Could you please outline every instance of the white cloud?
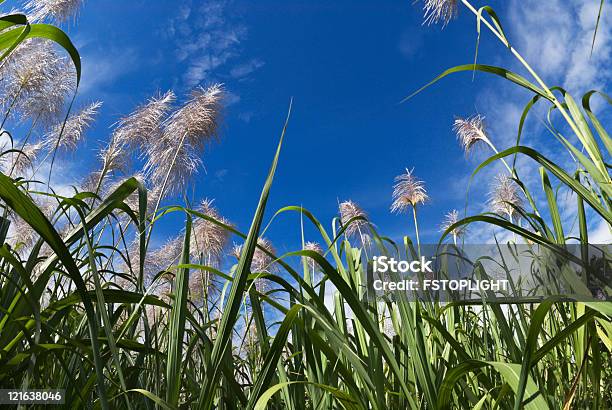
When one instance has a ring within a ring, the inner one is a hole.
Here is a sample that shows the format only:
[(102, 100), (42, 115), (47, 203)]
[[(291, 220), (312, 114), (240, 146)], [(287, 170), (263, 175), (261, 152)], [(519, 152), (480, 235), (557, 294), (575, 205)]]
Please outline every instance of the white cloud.
[(82, 58), (82, 81), (79, 87), (79, 95), (98, 94), (105, 88), (112, 85), (113, 83), (124, 75), (137, 69), (138, 58), (136, 53), (133, 49), (111, 50), (101, 50), (89, 51), (85, 47), (85, 52)]
[(610, 227), (605, 221), (601, 221), (589, 234), (589, 243), (596, 244), (612, 244), (612, 232)]
[[(582, 94), (591, 89), (604, 90), (612, 78), (611, 59), (612, 13), (603, 13), (593, 54), (590, 57), (591, 45), (599, 3), (588, 0), (552, 0), (544, 2), (537, 0), (512, 0), (508, 5), (508, 14), (501, 19), (511, 43), (549, 86), (560, 85), (569, 91), (579, 103)], [(521, 87), (513, 85), (496, 83), (496, 87), (482, 91), (477, 98), (477, 106), (481, 114), (486, 116), (490, 137), (500, 150), (513, 146), (516, 140), (520, 116), (529, 98)], [(530, 112), (523, 134), (521, 144), (533, 147), (573, 174), (576, 165), (570, 155), (544, 126), (548, 107), (540, 103)], [(524, 156), (519, 156), (519, 174), (533, 196), (543, 217), (548, 220), (547, 202), (542, 189), (538, 163)], [(576, 196), (567, 194), (568, 189), (561, 189), (557, 198), (566, 235), (578, 236)], [(486, 210), (484, 203), (485, 188), (496, 172), (505, 170), (498, 165), (496, 169), (484, 169), (472, 184), (471, 205), (471, 214)], [(592, 241), (610, 241), (610, 231), (598, 215), (588, 209), (587, 217)], [(503, 46), (499, 43), (494, 56), (503, 56), (494, 64), (503, 66), (531, 78), (519, 62), (503, 52)], [(488, 242), (494, 230), (490, 227), (479, 227), (475, 225), (469, 237), (475, 242)], [(555, 126), (567, 136), (572, 135), (559, 118), (555, 118)], [(492, 56), (480, 54), (480, 63), (490, 63)], [(481, 159), (490, 152), (477, 154), (477, 159)], [(559, 183), (549, 175), (554, 186)]]
[(571, 92), (582, 94), (592, 88), (597, 88), (606, 84), (612, 73), (609, 68), (611, 47), (610, 40), (612, 33), (612, 14), (603, 12), (592, 57), (590, 55), (591, 45), (598, 12), (599, 2), (590, 0), (552, 0), (548, 1), (534, 0), (513, 0), (510, 5), (511, 40), (536, 70), (551, 81), (559, 83)]
[(265, 64), (259, 58), (253, 58), (244, 62), (243, 57), (243, 43), (247, 37), (248, 31), (245, 25), (233, 14), (233, 0), (212, 0), (198, 4), (188, 0), (179, 8), (178, 15), (171, 21), (167, 31), (168, 37), (175, 41), (177, 47), (176, 54), (177, 58), (187, 66), (182, 78), (186, 86), (192, 87), (204, 82), (210, 82), (229, 77), (235, 79), (243, 79)]
[(238, 65), (230, 70), (230, 76), (236, 79), (241, 79), (247, 76), (256, 70), (262, 67), (265, 63), (261, 60), (257, 58), (254, 58), (247, 62), (242, 64)]

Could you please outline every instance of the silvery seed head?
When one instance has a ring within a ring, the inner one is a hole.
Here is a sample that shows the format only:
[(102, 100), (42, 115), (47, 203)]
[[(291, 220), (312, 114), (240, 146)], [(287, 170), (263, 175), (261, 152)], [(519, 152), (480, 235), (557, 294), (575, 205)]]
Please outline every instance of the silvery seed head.
[(81, 192), (96, 193), (99, 195), (107, 189), (106, 186), (108, 181), (105, 177), (102, 181), (102, 173), (100, 170), (96, 170), (89, 173), (83, 178), (81, 180), (78, 185), (78, 191)]
[[(134, 178), (146, 187), (146, 179), (142, 173), (136, 173), (128, 177), (119, 179), (110, 184), (106, 187), (104, 187), (104, 198), (116, 191), (128, 178)], [(146, 194), (147, 194), (146, 201), (146, 209), (147, 217), (153, 211), (159, 197), (159, 189), (154, 188), (152, 189), (147, 189)], [(140, 208), (140, 198), (138, 189), (137, 189), (129, 195), (124, 201), (131, 211), (138, 215)], [(99, 173), (95, 174), (99, 176)]]
[[(350, 200), (348, 200), (339, 204), (339, 210), (341, 226), (345, 228), (345, 234), (348, 236), (352, 236), (360, 231), (361, 228), (368, 225), (367, 215), (363, 209), (359, 207), (356, 203)], [(360, 219), (351, 220), (355, 218), (362, 218)]]
[(520, 208), (523, 206), (523, 202), (516, 184), (513, 179), (505, 175), (500, 175), (496, 177), (490, 196), (489, 203), (493, 212), (511, 219), (516, 220), (520, 215), (515, 208)]
[(182, 251), (183, 242), (181, 237), (177, 236), (168, 240), (165, 244), (151, 252), (150, 253), (150, 260), (147, 254), (147, 262), (157, 271), (167, 270), (171, 267), (179, 263)]
[(311, 251), (315, 252), (322, 255), (324, 251), (320, 244), (316, 242), (306, 242), (304, 245), (304, 250)]
[(231, 256), (237, 259), (240, 259), (243, 247), (243, 245), (241, 244), (234, 244), (229, 254)]
[(53, 20), (56, 24), (60, 24), (71, 19), (75, 19), (77, 14), (83, 3), (83, 0), (31, 0), (24, 4), (30, 21), (35, 22), (39, 22), (45, 20)]
[(162, 134), (162, 129), (161, 125), (168, 113), (175, 98), (173, 91), (168, 91), (166, 94), (150, 98), (145, 104), (140, 106), (128, 116), (121, 118), (118, 122), (107, 147), (100, 152), (100, 157), (107, 171), (118, 170), (124, 171), (127, 168), (131, 158), (131, 152), (135, 150), (140, 150), (140, 156), (143, 156), (147, 147), (160, 139)]
[[(449, 228), (460, 220), (459, 212), (456, 210), (452, 210), (445, 215), (442, 223), (440, 227), (441, 232), (446, 232)], [(466, 229), (465, 225), (458, 227), (454, 228), (450, 233), (456, 237), (461, 237), (466, 233)]]
[(413, 175), (413, 170), (408, 170), (406, 167), (406, 172), (400, 175), (395, 178), (396, 183), (392, 194), (393, 200), (391, 211), (400, 213), (405, 211), (409, 208), (414, 207), (419, 204), (425, 203), (429, 198), (425, 189), (424, 183)]
[[(274, 263), (275, 259), (263, 250), (257, 247), (254, 253), (251, 266), (251, 271), (255, 273), (272, 273), (277, 269)], [(257, 291), (261, 293), (268, 292), (271, 288), (271, 284), (269, 280), (264, 278), (256, 278), (254, 281), (254, 285)], [(258, 245), (263, 248), (268, 252), (274, 255), (276, 252), (271, 242), (265, 238), (258, 238)]]
[(45, 87), (39, 92), (35, 94), (28, 104), (23, 110), (24, 116), (31, 118), (38, 125), (45, 127), (50, 125), (64, 114), (67, 98), (75, 92), (76, 86), (76, 71), (72, 62), (63, 57), (57, 64), (56, 73), (45, 83)]
[(444, 28), (450, 21), (458, 15), (458, 7), (457, 0), (424, 0), (424, 4), (423, 8), (424, 12), (424, 24), (429, 25), (433, 23), (436, 24), (441, 22)]
[(223, 93), (221, 85), (217, 84), (207, 88), (198, 88), (192, 94), (192, 98), (183, 106), (176, 111), (165, 121), (162, 136), (147, 147), (147, 161), (145, 165), (145, 173), (150, 177), (154, 184), (162, 186), (165, 182), (168, 193), (177, 193), (181, 191), (192, 176), (196, 173), (202, 162), (200, 154), (206, 144), (216, 137), (221, 114)]
[(53, 150), (57, 145), (58, 149), (69, 151), (74, 151), (77, 147), (79, 142), (83, 140), (86, 132), (95, 119), (102, 104), (101, 102), (94, 102), (75, 114), (70, 115), (66, 121), (55, 125), (45, 137), (43, 143), (47, 149)]
[(162, 124), (170, 111), (176, 98), (172, 91), (169, 91), (164, 94), (152, 97), (144, 104), (138, 107), (129, 115), (119, 120), (113, 134), (112, 138), (117, 146), (143, 150), (149, 145), (160, 139), (162, 135)]
[(211, 276), (209, 272), (201, 269), (196, 270), (192, 270), (190, 273), (189, 282), (189, 296), (192, 301), (197, 302), (202, 301), (208, 294), (212, 286)]
[[(307, 251), (311, 251), (316, 253), (320, 255), (324, 255), (324, 251), (320, 244), (316, 242), (306, 242), (304, 245), (303, 249)], [(313, 258), (309, 257), (303, 256), (303, 260), (314, 268), (315, 265), (318, 265)]]
[[(212, 222), (198, 217), (193, 224), (191, 236), (191, 254), (195, 257), (203, 256), (206, 263), (213, 264), (218, 263), (229, 240), (229, 231)], [(228, 221), (223, 218), (215, 208), (212, 200), (204, 199), (196, 210), (201, 213), (224, 224), (228, 224)]]
[[(139, 238), (135, 238), (127, 246), (124, 257), (121, 262), (120, 266), (124, 271), (126, 273), (133, 273), (135, 277), (139, 273), (141, 257), (140, 252), (140, 243)], [(154, 273), (147, 270), (150, 266), (145, 255), (144, 267), (145, 271), (145, 275)], [(129, 259), (129, 265), (127, 264)]]
[(366, 233), (363, 233), (361, 236), (362, 245), (367, 248), (371, 246), (373, 242), (373, 240), (370, 234)]
[(479, 143), (483, 142), (490, 146), (492, 145), (490, 140), (487, 135), (485, 128), (484, 117), (478, 114), (467, 118), (456, 118), (453, 125), (453, 128), (456, 133), (458, 141), (459, 141), (466, 155), (468, 155)]
[(24, 175), (26, 171), (32, 168), (35, 161), (42, 148), (41, 144), (35, 143), (37, 144), (25, 144), (19, 152), (15, 152), (9, 155), (9, 160), (3, 166), (5, 173), (20, 176)]
[(4, 110), (22, 121), (31, 120), (34, 125), (45, 127), (57, 119), (64, 108), (67, 96), (74, 92), (76, 85), (76, 72), (73, 64), (64, 54), (60, 54), (57, 49), (51, 41), (40, 39), (28, 39), (18, 46), (3, 62), (0, 74), (1, 96), (1, 103)]
[(54, 66), (59, 58), (50, 42), (28, 39), (19, 45), (6, 59), (2, 65), (2, 101), (5, 110), (18, 110), (21, 101), (29, 97), (30, 94), (35, 93), (43, 89), (45, 82), (50, 79), (50, 74), (54, 72)]
[[(256, 246), (252, 260), (251, 267), (251, 272), (260, 272), (269, 273), (273, 271), (275, 267), (274, 264), (274, 259), (265, 252), (257, 247)], [(272, 254), (275, 254), (275, 250), (270, 241), (264, 238), (258, 238), (258, 245), (262, 247)], [(234, 244), (230, 253), (230, 255), (238, 259), (240, 258), (243, 250), (243, 244)]]
[(164, 132), (165, 138), (171, 140), (180, 139), (184, 136), (189, 145), (197, 149), (202, 149), (212, 139), (216, 137), (219, 123), (221, 119), (222, 104), (222, 100), (224, 96), (223, 87), (219, 84), (215, 84), (207, 88), (199, 87), (192, 92), (192, 98), (182, 107), (173, 113), (167, 122)]
[(9, 234), (9, 243), (14, 247), (22, 246), (27, 249), (31, 247), (36, 241), (39, 237), (38, 233), (24, 220), (18, 215), (13, 214), (10, 218), (11, 224)]
[[(9, 243), (15, 247), (19, 245), (25, 250), (29, 250), (40, 237), (39, 235), (30, 224), (26, 222), (23, 218), (14, 212), (11, 211), (8, 216), (11, 223), (9, 227)], [(57, 204), (49, 200), (41, 200), (40, 197), (33, 197), (33, 201), (47, 219), (52, 222), (55, 213), (57, 208)]]
[[(256, 246), (253, 256), (250, 269), (254, 273), (271, 273), (275, 271), (276, 267), (274, 264), (275, 259)], [(258, 278), (254, 280), (254, 285), (257, 290), (262, 293), (268, 291), (270, 288), (269, 280), (262, 278)], [(264, 238), (258, 238), (258, 245), (270, 253), (275, 254), (275, 250), (270, 241)], [(235, 244), (230, 252), (232, 256), (238, 259), (241, 257), (243, 246)]]
[[(269, 273), (273, 272), (275, 268), (274, 263), (274, 258), (267, 253), (275, 254), (276, 252), (272, 244), (268, 239), (264, 238), (258, 238), (258, 245), (260, 246), (255, 249), (252, 262), (251, 269), (254, 272), (260, 272)], [(259, 248), (260, 247), (266, 250), (265, 251)], [(264, 252), (267, 251), (268, 253)]]
[(128, 167), (128, 152), (126, 148), (120, 144), (112, 137), (110, 143), (100, 151), (98, 155), (106, 172), (121, 171), (125, 171)]

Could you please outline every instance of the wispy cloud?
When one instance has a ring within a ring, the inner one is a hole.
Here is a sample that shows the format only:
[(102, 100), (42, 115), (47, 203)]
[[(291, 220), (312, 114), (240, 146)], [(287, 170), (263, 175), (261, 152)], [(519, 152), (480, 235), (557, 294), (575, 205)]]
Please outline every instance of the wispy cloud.
[(552, 0), (544, 2), (537, 0), (513, 0), (509, 6), (513, 40), (523, 53), (528, 61), (540, 72), (551, 81), (557, 82), (572, 92), (584, 94), (588, 89), (605, 86), (611, 78), (610, 59), (612, 28), (612, 14), (603, 12), (593, 53), (590, 57), (591, 45), (600, 2), (588, 0)]
[(171, 20), (167, 32), (168, 37), (174, 40), (177, 47), (176, 54), (177, 59), (185, 64), (186, 68), (182, 78), (187, 87), (192, 87), (202, 83), (230, 79), (240, 80), (245, 78), (263, 65), (263, 61), (257, 58), (245, 58), (243, 44), (247, 37), (248, 30), (234, 11), (232, 0), (210, 0), (202, 3), (189, 1), (185, 2), (178, 10), (177, 16)]
[(79, 91), (80, 95), (99, 95), (106, 89), (110, 88), (116, 80), (120, 79), (124, 75), (137, 69), (139, 60), (136, 52), (132, 49), (111, 50), (91, 49), (85, 46), (82, 58), (82, 65), (83, 69), (82, 78), (83, 80), (79, 87)]
[(257, 58), (254, 58), (245, 63), (236, 66), (230, 70), (230, 76), (235, 79), (243, 79), (252, 73), (256, 70), (262, 67), (265, 63), (261, 60)]
[[(598, 2), (586, 0), (552, 0), (544, 2), (537, 0), (512, 0), (507, 7), (508, 12), (503, 21), (509, 40), (549, 86), (559, 85), (571, 92), (577, 101), (588, 90), (595, 88), (604, 90), (612, 78), (610, 55), (612, 48), (612, 15), (604, 13), (593, 53), (590, 57), (591, 46), (598, 10)], [(529, 98), (521, 88), (514, 86), (500, 86), (496, 82), (496, 87), (483, 90), (477, 97), (476, 108), (487, 117), (491, 138), (500, 150), (514, 145), (516, 141), (520, 116)], [(529, 115), (521, 144), (534, 147), (570, 172), (576, 168), (574, 161), (547, 130), (543, 125), (546, 115), (545, 106), (535, 108)], [(547, 212), (537, 163), (520, 156), (518, 167), (522, 181), (526, 184), (545, 217)], [(505, 171), (498, 163), (496, 168), (485, 169), (472, 186), (471, 213), (486, 211), (486, 187), (496, 173)], [(567, 235), (577, 235), (577, 203), (574, 195), (569, 195), (562, 189), (557, 197)], [(600, 218), (593, 213), (588, 215), (592, 240), (610, 242), (612, 237), (608, 228), (599, 223)], [(469, 235), (473, 241), (482, 241), (491, 236), (492, 227), (475, 227)], [(522, 66), (514, 60), (500, 60), (492, 63), (502, 65), (529, 77)], [(491, 56), (480, 55), (480, 63), (490, 63)], [(560, 130), (565, 131), (559, 122)]]

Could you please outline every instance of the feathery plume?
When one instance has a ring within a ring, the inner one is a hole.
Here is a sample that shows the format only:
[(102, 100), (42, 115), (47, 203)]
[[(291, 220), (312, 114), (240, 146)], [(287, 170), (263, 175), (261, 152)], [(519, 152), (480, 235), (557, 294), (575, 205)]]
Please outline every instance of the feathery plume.
[(212, 284), (211, 280), (211, 276), (208, 271), (200, 270), (195, 270), (190, 273), (189, 282), (189, 296), (192, 301), (201, 301), (207, 296)]
[(11, 230), (10, 239), (9, 243), (16, 248), (18, 245), (22, 245), (26, 249), (31, 247), (39, 237), (37, 232), (24, 220), (18, 215), (15, 214), (10, 217), (11, 223)]
[(472, 150), (479, 142), (483, 142), (492, 147), (492, 144), (486, 133), (485, 128), (484, 117), (478, 114), (467, 118), (456, 118), (453, 125), (453, 128), (462, 147), (466, 155), (469, 155)]
[(146, 261), (151, 265), (154, 270), (159, 271), (166, 270), (170, 267), (178, 263), (182, 252), (182, 241), (180, 236), (178, 236), (168, 240), (166, 243), (157, 249), (150, 253), (150, 258)]
[(24, 174), (27, 170), (31, 168), (38, 155), (42, 148), (42, 144), (25, 144), (20, 152), (15, 152), (10, 155), (10, 161), (4, 165), (4, 169), (7, 173), (11, 173), (19, 176)]
[[(460, 217), (459, 216), (459, 212), (454, 209), (445, 215), (442, 223), (440, 227), (441, 232), (446, 232), (446, 230), (459, 221)], [(456, 238), (463, 236), (466, 232), (466, 225), (454, 228), (450, 233)]]
[(163, 95), (150, 98), (147, 103), (136, 108), (136, 110), (129, 115), (120, 119), (118, 122), (107, 147), (102, 150), (99, 155), (104, 167), (107, 172), (115, 170), (125, 170), (129, 162), (130, 151), (136, 149), (142, 149), (161, 137), (161, 124), (168, 113), (175, 98), (173, 91), (169, 91)]
[(172, 91), (169, 91), (164, 94), (152, 97), (144, 104), (138, 107), (129, 115), (119, 120), (112, 138), (116, 141), (117, 145), (132, 148), (141, 148), (161, 138), (162, 134), (162, 124), (169, 112), (176, 97)]
[[(263, 250), (257, 247), (254, 252), (252, 263), (251, 267), (253, 272), (260, 272), (271, 273), (275, 269), (274, 262), (274, 258), (267, 253)], [(276, 251), (272, 244), (268, 239), (264, 238), (258, 238), (258, 245), (263, 248), (268, 252), (274, 255)]]
[(457, 0), (424, 0), (424, 4), (423, 8), (424, 12), (424, 24), (431, 25), (432, 23), (436, 24), (442, 21), (442, 26), (444, 27), (454, 18), (458, 15), (458, 7)]
[[(275, 271), (274, 258), (270, 256), (260, 248), (256, 248), (252, 259), (251, 270), (258, 273), (271, 273)], [(261, 293), (265, 293), (271, 289), (270, 280), (263, 278), (258, 278), (254, 280), (254, 285), (257, 291)], [(268, 252), (272, 254), (277, 254), (271, 242), (265, 238), (258, 238), (258, 245), (263, 248)]]
[[(318, 253), (319, 255), (323, 255), (324, 251), (320, 244), (316, 242), (306, 242), (304, 245), (303, 249), (307, 251), (312, 251)], [(313, 259), (309, 257), (303, 256), (303, 260), (312, 267), (313, 271), (316, 265), (318, 267), (318, 263)]]
[(30, 118), (45, 128), (50, 125), (59, 118), (64, 111), (66, 100), (76, 90), (76, 71), (72, 62), (65, 58), (61, 58), (56, 64), (54, 68), (55, 72), (45, 84), (43, 88), (32, 95), (22, 109), (24, 117)]
[[(251, 271), (255, 273), (272, 273), (275, 269), (274, 263), (275, 259), (259, 248), (257, 247), (254, 252), (251, 264)], [(258, 291), (263, 292), (269, 289), (269, 280), (262, 278), (258, 278), (253, 282)], [(271, 242), (264, 238), (258, 238), (258, 245), (270, 253), (275, 254), (276, 252)], [(235, 244), (231, 251), (231, 255), (239, 259), (242, 252), (243, 246)]]
[(368, 248), (371, 246), (373, 241), (371, 235), (367, 233), (363, 233), (361, 236), (362, 245), (366, 248)]
[[(124, 272), (133, 274), (135, 277), (138, 273), (140, 268), (140, 262), (141, 258), (140, 251), (140, 243), (139, 238), (135, 238), (135, 239), (131, 241), (125, 250), (125, 257), (122, 261), (120, 265)], [(151, 266), (147, 263), (148, 261), (145, 254), (144, 270), (147, 276), (154, 273), (146, 269)]]
[[(368, 223), (367, 219), (367, 215), (355, 202), (348, 200), (339, 204), (339, 210), (341, 226), (346, 228), (344, 233), (349, 237), (360, 231), (361, 227), (365, 227)], [(362, 219), (357, 219), (350, 221), (354, 218), (364, 218)]]
[[(147, 189), (146, 216), (153, 212), (153, 208), (159, 199), (159, 189), (155, 187), (152, 189)], [(139, 191), (135, 190), (124, 201), (131, 211), (138, 214), (140, 210), (140, 204)], [(100, 190), (104, 192), (104, 196), (108, 196), (121, 186), (128, 178), (119, 179), (108, 186)], [(130, 176), (129, 178), (134, 178), (146, 187), (146, 181), (144, 175), (141, 173), (137, 173)], [(99, 178), (101, 172), (97, 172), (92, 175)]]
[[(192, 256), (196, 257), (202, 255), (204, 256), (208, 263), (218, 263), (221, 257), (229, 239), (229, 231), (212, 222), (201, 218), (198, 218), (193, 225), (191, 240), (192, 245), (191, 250)], [(196, 210), (201, 213), (222, 223), (229, 224), (227, 220), (223, 218), (213, 206), (213, 201), (209, 199), (204, 199)]]
[(172, 140), (180, 139), (184, 137), (188, 144), (196, 149), (200, 149), (213, 138), (216, 137), (222, 108), (223, 89), (220, 84), (215, 84), (207, 88), (199, 87), (192, 92), (192, 98), (181, 108), (174, 113), (168, 120), (164, 133), (166, 137)]
[(393, 201), (391, 208), (391, 211), (400, 213), (410, 207), (414, 207), (418, 204), (422, 204), (428, 200), (429, 198), (426, 192), (423, 181), (416, 178), (413, 174), (413, 170), (408, 170), (406, 167), (406, 172), (400, 175), (395, 178), (396, 183), (394, 186), (394, 190), (392, 195)]
[(53, 65), (59, 58), (56, 53), (50, 42), (31, 39), (27, 39), (20, 44), (6, 59), (2, 66), (3, 106), (10, 106), (19, 95), (25, 96), (34, 91), (41, 89), (46, 81), (48, 81), (52, 72)]
[(126, 149), (115, 139), (111, 137), (110, 143), (100, 151), (98, 155), (103, 165), (102, 166), (106, 173), (114, 171), (125, 171), (128, 167), (128, 161)]
[(25, 5), (26, 10), (30, 20), (34, 22), (39, 22), (47, 19), (51, 19), (58, 24), (64, 23), (70, 19), (76, 19), (76, 16), (83, 3), (83, 0), (30, 0)]
[(97, 191), (103, 190), (106, 181), (99, 182), (102, 176), (102, 172), (99, 170), (93, 171), (88, 174), (82, 179), (78, 185), (78, 192), (88, 192), (95, 193), (100, 184), (101, 189)]
[[(9, 227), (9, 243), (13, 246), (21, 245), (23, 249), (29, 249), (40, 237), (38, 233), (23, 219), (16, 213), (11, 211), (8, 216), (11, 223)], [(53, 216), (56, 210), (57, 204), (49, 200), (41, 200), (40, 197), (34, 197), (33, 200), (45, 217), (52, 222)]]
[(76, 73), (73, 63), (67, 58), (60, 55), (51, 41), (40, 39), (28, 39), (23, 42), (7, 59), (2, 66), (1, 79), (2, 98), (1, 103), (4, 110), (23, 121), (30, 119), (37, 125), (45, 126), (56, 120), (64, 107), (66, 97), (76, 89)]
[(511, 219), (516, 220), (520, 215), (516, 209), (522, 207), (523, 202), (516, 185), (513, 179), (505, 175), (498, 175), (495, 180), (490, 196), (489, 202), (491, 207), (494, 212), (500, 215), (504, 215)]
[(180, 192), (202, 163), (199, 154), (208, 142), (216, 137), (222, 108), (223, 91), (221, 85), (216, 84), (207, 88), (198, 88), (192, 94), (192, 98), (182, 107), (176, 111), (165, 121), (162, 136), (150, 144), (147, 149), (147, 161), (145, 165), (145, 173), (150, 176), (154, 184), (162, 186), (171, 193)]
[(320, 244), (316, 242), (306, 242), (304, 245), (304, 250), (311, 251), (315, 252), (322, 255), (324, 251)]
[(50, 149), (54, 149), (57, 144), (57, 149), (62, 149), (70, 151), (75, 150), (78, 144), (85, 136), (85, 132), (93, 122), (102, 104), (101, 102), (94, 102), (84, 108), (79, 112), (69, 116), (64, 125), (61, 123), (55, 125), (49, 133), (45, 137), (43, 144)]
[(235, 244), (235, 242), (229, 254), (229, 255), (234, 257), (238, 260), (241, 256), (242, 251), (243, 247), (241, 244)]
[[(131, 278), (127, 277), (124, 275), (115, 274), (114, 276), (113, 274), (113, 281), (121, 290), (132, 291), (136, 291), (136, 285)], [(137, 264), (136, 266), (133, 266), (134, 271), (137, 272), (139, 268), (138, 268)]]

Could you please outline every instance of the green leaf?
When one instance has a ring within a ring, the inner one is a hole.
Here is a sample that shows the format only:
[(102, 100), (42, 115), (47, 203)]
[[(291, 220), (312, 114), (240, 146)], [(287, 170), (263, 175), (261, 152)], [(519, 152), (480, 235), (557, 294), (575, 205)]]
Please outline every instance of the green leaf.
[(92, 350), (98, 381), (97, 385), (100, 398), (100, 403), (103, 409), (109, 409), (104, 380), (103, 366), (100, 356), (99, 344), (97, 338), (98, 333), (97, 316), (78, 267), (64, 243), (53, 226), (31, 200), (15, 186), (10, 178), (0, 172), (0, 196), (7, 206), (17, 214), (40, 235), (53, 250), (66, 269), (68, 275), (74, 283), (78, 292), (81, 296), (87, 317), (87, 322), (91, 339)]
[(263, 389), (267, 389), (270, 382), (273, 376), (287, 340), (287, 338), (299, 311), (303, 307), (297, 303), (289, 309), (284, 320), (279, 328), (269, 349), (249, 397), (249, 400), (246, 409), (250, 410), (257, 407), (256, 403), (262, 394)]
[(540, 164), (571, 189), (586, 202), (609, 223), (612, 224), (612, 215), (610, 211), (604, 207), (594, 195), (581, 184), (565, 172), (564, 170), (534, 149), (523, 146), (516, 146), (510, 148), (490, 157), (479, 165), (472, 174), (472, 178), (481, 170), (486, 166), (498, 159), (508, 156), (515, 153), (521, 153), (528, 156)]
[(348, 410), (359, 409), (355, 400), (345, 393), (337, 388), (330, 386), (307, 381), (292, 381), (277, 384), (272, 386), (261, 395), (254, 407), (254, 410), (266, 410), (268, 407), (268, 403), (274, 394), (290, 385), (301, 383), (314, 386), (328, 392), (334, 397), (336, 398), (343, 408)]
[(284, 124), (279, 143), (260, 197), (259, 202), (240, 257), (231, 286), (230, 294), (225, 305), (217, 337), (214, 343), (209, 366), (206, 373), (206, 378), (198, 400), (198, 408), (211, 409), (213, 405), (217, 381), (220, 376), (221, 363), (230, 344), (234, 325), (238, 316), (243, 294), (246, 286), (252, 260), (263, 219), (265, 209), (276, 170), (291, 110), (291, 104)]
[[(185, 327), (187, 311), (187, 303), (189, 284), (189, 268), (178, 268), (173, 287), (174, 291), (174, 300), (171, 313), (168, 336), (168, 356), (166, 372), (166, 379), (168, 386), (166, 392), (166, 401), (173, 406), (178, 406), (179, 402), (181, 382), (183, 380), (182, 373), (182, 363), (183, 359), (182, 350), (184, 339)], [(184, 240), (181, 256), (181, 264), (189, 264), (190, 241), (192, 222), (191, 216), (187, 214), (187, 220), (185, 229)]]
[(530, 82), (520, 75), (500, 67), (487, 65), (475, 64), (469, 64), (465, 65), (460, 65), (448, 69), (436, 77), (430, 82), (413, 93), (401, 101), (404, 102), (411, 98), (450, 74), (467, 71), (473, 71), (475, 70), (496, 75), (501, 77), (531, 91), (548, 100), (550, 100), (550, 98), (545, 91)]
[(600, 3), (597, 18), (595, 27), (593, 35), (591, 48), (590, 55), (591, 57), (593, 52), (597, 34), (599, 26), (605, 0), (600, 0)]
[(540, 167), (540, 173), (543, 187), (545, 192), (549, 207), (549, 211), (553, 224), (555, 232), (557, 243), (561, 244), (565, 243), (565, 238), (562, 224), (560, 215), (557, 204), (556, 198), (553, 191), (550, 181), (546, 172), (545, 168)]
[[(519, 392), (519, 379), (521, 364), (500, 362), (475, 360), (471, 360), (462, 363), (449, 370), (440, 388), (437, 405), (438, 409), (442, 410), (451, 409), (452, 392), (457, 382), (469, 372), (473, 372), (484, 366), (490, 366), (499, 372), (503, 379), (513, 390), (515, 394)], [(544, 398), (540, 395), (537, 386), (529, 376), (523, 393), (526, 393), (528, 397), (534, 397), (531, 401), (523, 407), (527, 410), (545, 410), (549, 408)]]

